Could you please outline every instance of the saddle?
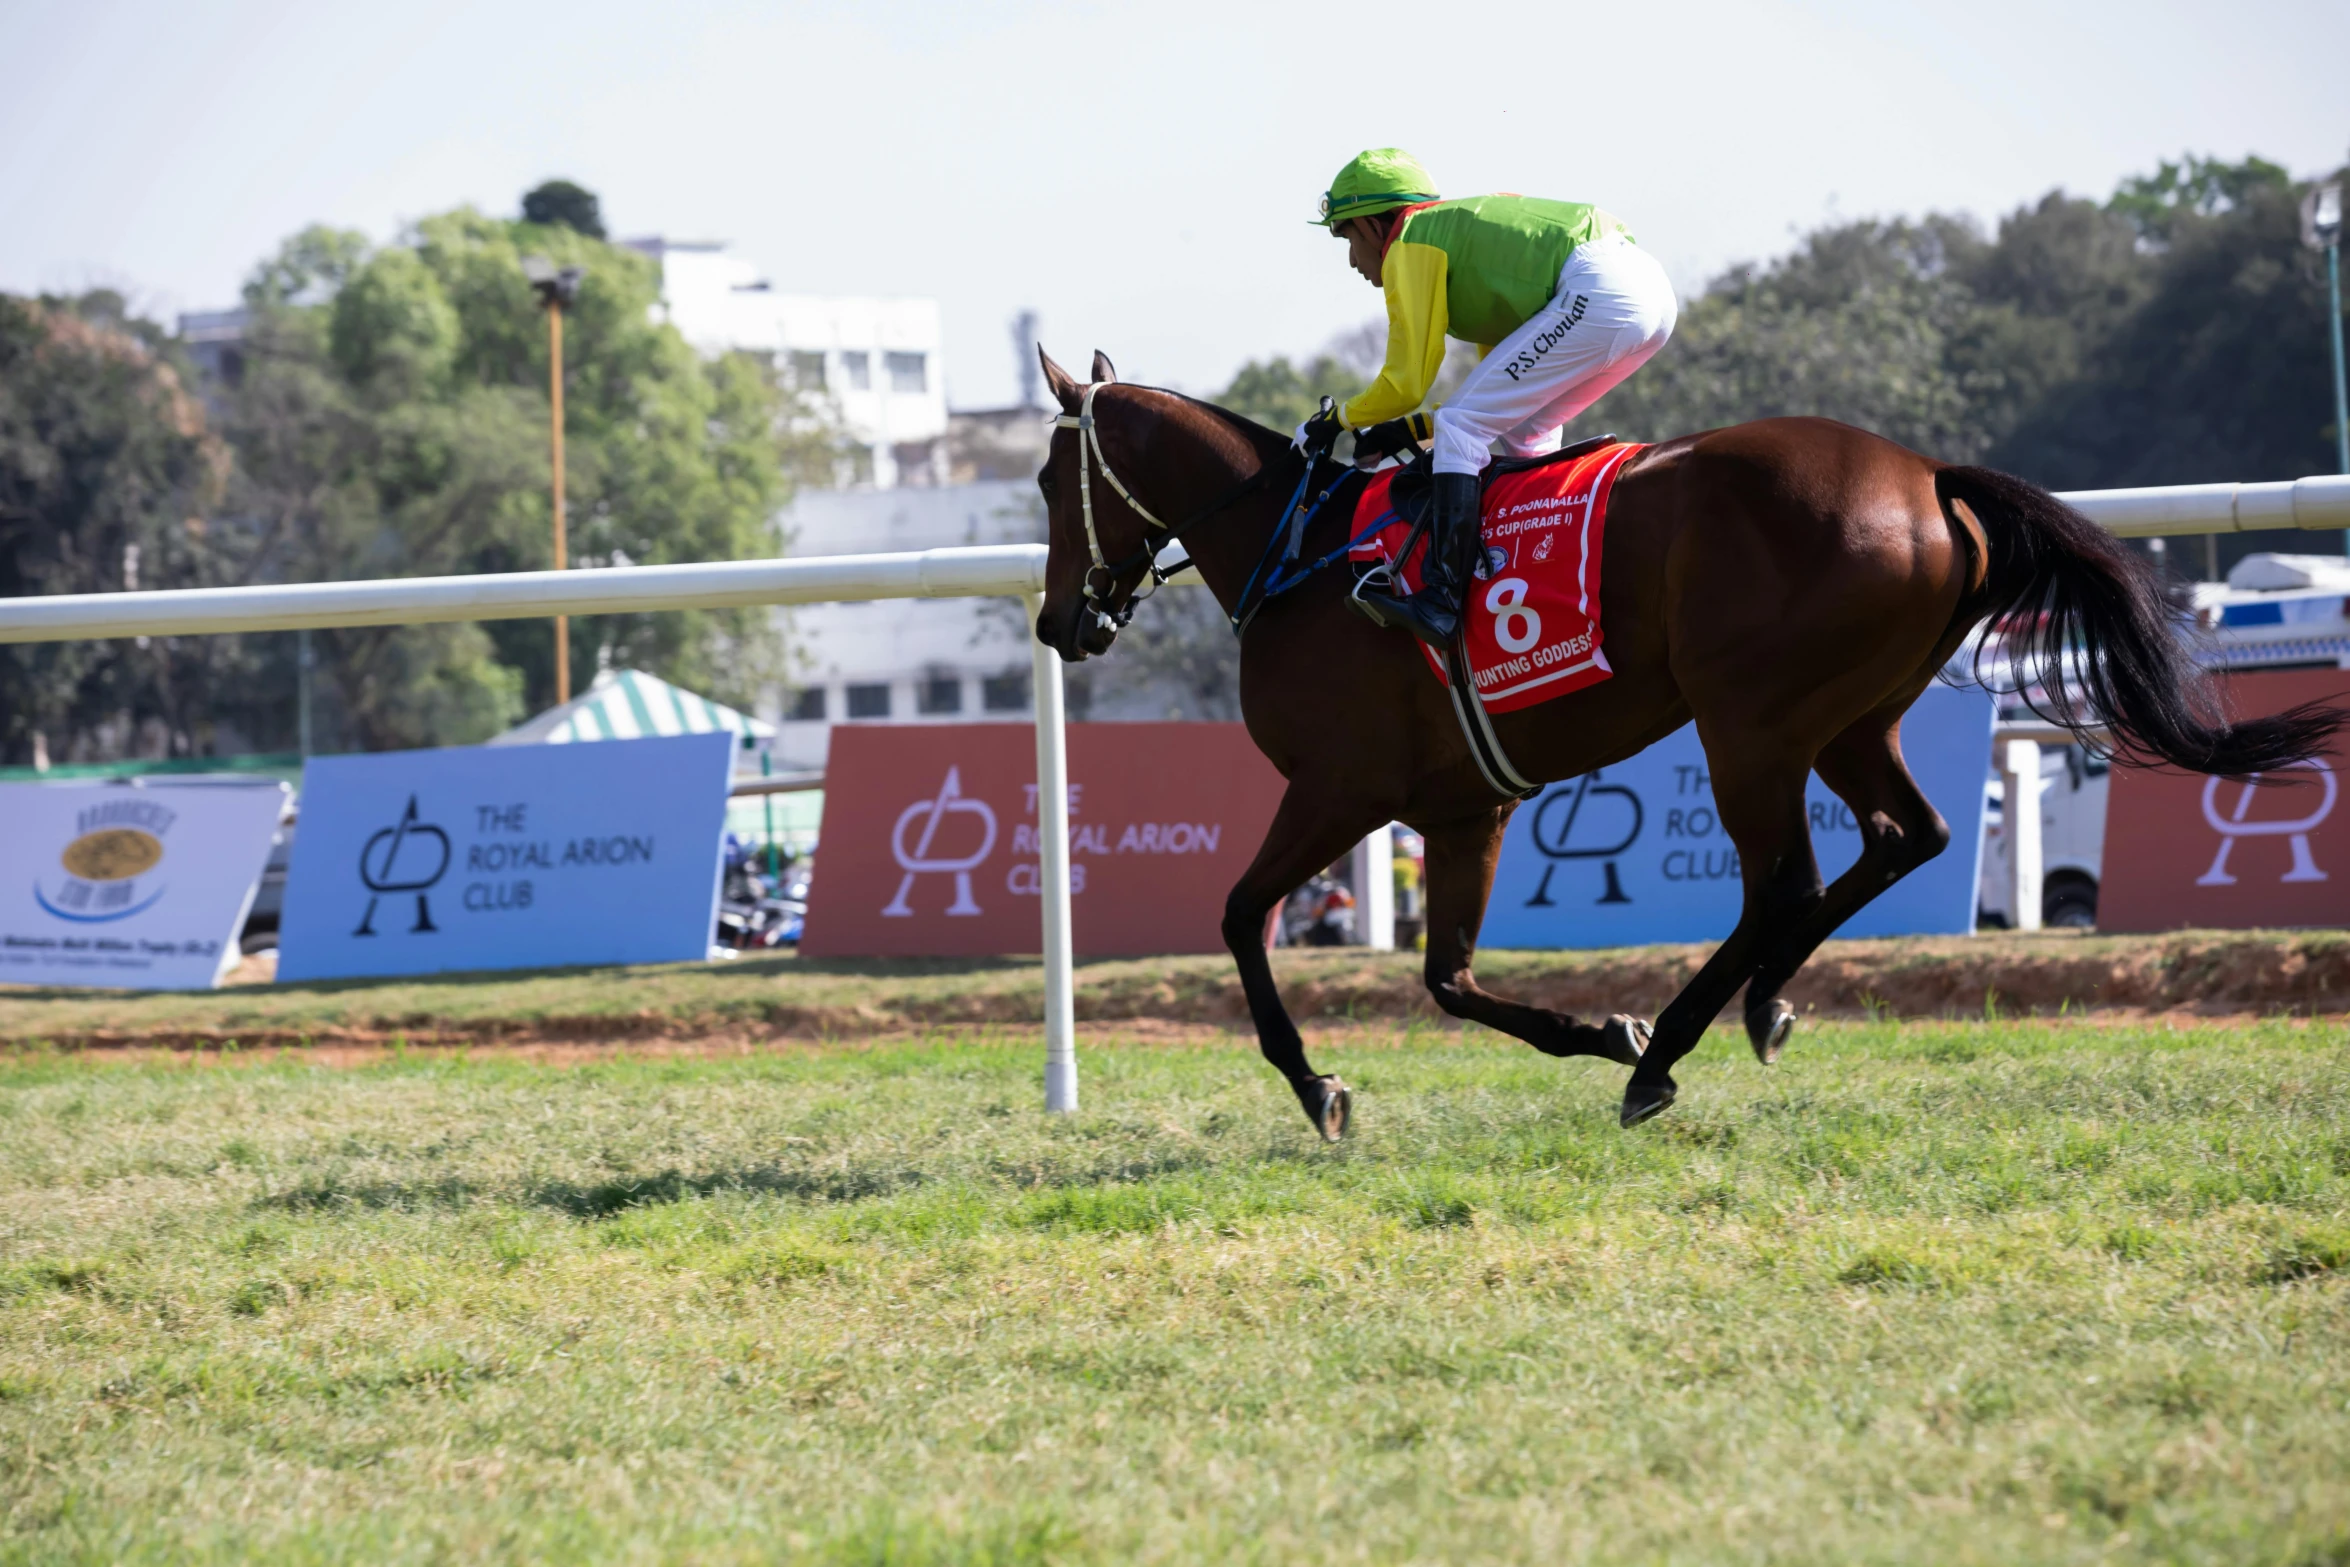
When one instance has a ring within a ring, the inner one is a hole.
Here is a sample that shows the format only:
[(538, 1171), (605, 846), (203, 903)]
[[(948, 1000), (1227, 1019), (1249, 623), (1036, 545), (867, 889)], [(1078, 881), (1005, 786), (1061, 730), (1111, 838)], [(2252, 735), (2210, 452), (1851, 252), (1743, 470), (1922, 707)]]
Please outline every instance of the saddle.
[[(1432, 453), (1424, 447), (1396, 473), (1389, 490), (1390, 503), (1398, 516), (1417, 530), (1426, 524), (1433, 493)], [(1528, 458), (1498, 459), (1488, 465), (1481, 476), (1479, 512), (1482, 516), (1484, 494), (1498, 478), (1572, 460), (1618, 443), (1619, 438), (1611, 432), (1565, 445), (1559, 451)]]

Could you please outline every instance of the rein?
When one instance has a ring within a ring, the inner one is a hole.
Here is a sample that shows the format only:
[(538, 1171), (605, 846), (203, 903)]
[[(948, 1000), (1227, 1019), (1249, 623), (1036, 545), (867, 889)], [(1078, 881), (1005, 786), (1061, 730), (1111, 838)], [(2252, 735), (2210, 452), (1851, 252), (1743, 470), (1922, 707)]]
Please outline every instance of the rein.
[[(1114, 474), (1102, 445), (1092, 404), (1103, 382), (1091, 382), (1084, 387), (1079, 413), (1055, 415), (1050, 425), (1078, 431), (1081, 511), (1091, 562), (1082, 587), (1088, 608), (1121, 629), (1130, 622), (1138, 606), (1167, 581), (1175, 570), (1161, 569), (1156, 557), (1161, 546), (1147, 535), (1139, 550), (1114, 564), (1107, 560), (1099, 539), (1093, 502), (1092, 473), (1094, 469), (1136, 515), (1172, 540), (1265, 487), (1273, 473), (1269, 462), (1201, 511), (1172, 526), (1164, 522), (1141, 503)], [(1152, 589), (1132, 596), (1114, 610), (1108, 605), (1120, 577), (1139, 566), (1147, 567)], [(1096, 576), (1103, 578), (1103, 587), (1096, 589)]]

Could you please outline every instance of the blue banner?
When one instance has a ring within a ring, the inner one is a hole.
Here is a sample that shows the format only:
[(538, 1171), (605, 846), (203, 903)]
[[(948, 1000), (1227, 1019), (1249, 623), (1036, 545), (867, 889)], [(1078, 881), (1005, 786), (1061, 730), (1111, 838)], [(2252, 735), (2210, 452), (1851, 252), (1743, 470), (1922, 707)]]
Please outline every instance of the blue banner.
[[(1741, 912), (1743, 889), (1739, 857), (1715, 810), (1707, 761), (1692, 724), (1618, 766), (1552, 786), (1519, 807), (1507, 830), (1480, 945), (1507, 948), (1590, 948), (1661, 942), (1712, 942), (1727, 936)], [(1938, 683), (1929, 686), (1904, 720), (1901, 744), (1914, 778), (1951, 827), (1953, 839), (1945, 853), (1890, 888), (1845, 925), (1840, 936), (1966, 933), (1973, 929), (1994, 712), (1991, 696), (1978, 687), (1954, 688)], [(1858, 857), (1861, 842), (1853, 813), (1814, 776), (1806, 789), (1814, 846), (1824, 879), (1831, 881)]]
[(734, 736), (713, 734), (588, 744), (521, 745), (318, 758), (307, 763), (283, 911), (278, 978), (284, 980), (703, 959), (712, 940)]

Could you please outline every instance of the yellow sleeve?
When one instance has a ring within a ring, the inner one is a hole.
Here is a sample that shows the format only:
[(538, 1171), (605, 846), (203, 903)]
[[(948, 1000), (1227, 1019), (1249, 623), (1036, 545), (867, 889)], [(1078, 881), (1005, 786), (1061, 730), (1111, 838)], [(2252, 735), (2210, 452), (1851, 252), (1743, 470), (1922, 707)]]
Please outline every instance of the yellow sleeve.
[(1373, 385), (1344, 404), (1339, 415), (1348, 427), (1359, 429), (1418, 410), (1435, 381), (1443, 363), (1448, 322), (1447, 286), (1449, 258), (1440, 247), (1401, 241), (1390, 248), (1382, 264), (1383, 288), (1388, 310), (1388, 340), (1384, 365)]

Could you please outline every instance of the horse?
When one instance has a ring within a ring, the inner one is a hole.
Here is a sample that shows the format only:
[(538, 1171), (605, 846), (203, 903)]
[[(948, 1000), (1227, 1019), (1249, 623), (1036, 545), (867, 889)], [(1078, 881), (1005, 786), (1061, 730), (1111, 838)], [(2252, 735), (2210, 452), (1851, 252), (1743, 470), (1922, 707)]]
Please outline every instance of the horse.
[[(1736, 926), (1652, 1024), (1623, 1014), (1591, 1021), (1496, 996), (1478, 985), (1471, 964), (1514, 799), (1499, 795), (1480, 770), (1446, 691), (1409, 635), (1376, 627), (1346, 605), (1348, 572), (1325, 570), (1249, 618), (1240, 646), (1240, 701), (1249, 736), (1288, 782), (1262, 846), (1227, 898), (1222, 924), (1261, 1049), (1326, 1141), (1345, 1134), (1352, 1096), (1340, 1077), (1316, 1073), (1279, 995), (1266, 951), (1267, 917), (1294, 888), (1388, 822), (1404, 822), (1425, 838), (1426, 986), (1444, 1013), (1500, 1030), (1552, 1056), (1594, 1055), (1629, 1068), (1619, 1119), (1628, 1129), (1671, 1107), (1679, 1091), (1672, 1073), (1742, 986), (1748, 1041), (1765, 1066), (1780, 1057), (1796, 1015), (1780, 992), (1821, 942), (1884, 890), (1946, 850), (1952, 831), (1907, 770), (1900, 739), (1902, 715), (1982, 625), (2046, 683), (2042, 715), (2132, 761), (2233, 777), (2290, 766), (2322, 750), (2345, 717), (2319, 704), (2232, 722), (2184, 648), (2151, 566), (2043, 488), (1990, 468), (1944, 464), (1857, 427), (1794, 416), (1730, 426), (1649, 445), (1619, 468), (1603, 533), (1601, 613), (1613, 677), (1560, 699), (1491, 718), (1501, 748), (1529, 782), (1566, 780), (1621, 762), (1694, 720), (1743, 880)], [(1048, 515), (1048, 563), (1035, 636), (1070, 664), (1108, 653), (1170, 536), (1231, 615), (1310, 466), (1286, 436), (1183, 394), (1123, 383), (1098, 350), (1083, 386), (1038, 347), (1060, 413), (1039, 482)], [(1805, 782), (1812, 771), (1849, 806), (1862, 831), (1859, 859), (1824, 887), (1807, 825)], [(1350, 520), (1339, 505), (1316, 514), (1303, 541), (1310, 560), (1344, 545)]]

